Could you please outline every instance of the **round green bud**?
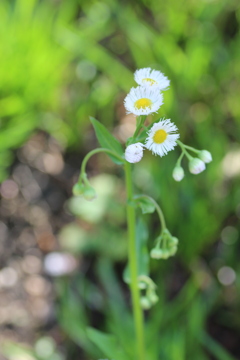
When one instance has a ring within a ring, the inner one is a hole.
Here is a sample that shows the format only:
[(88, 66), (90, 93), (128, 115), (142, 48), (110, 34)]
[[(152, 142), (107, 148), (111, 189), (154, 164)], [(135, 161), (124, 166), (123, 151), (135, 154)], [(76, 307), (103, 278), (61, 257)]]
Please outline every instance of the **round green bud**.
[(148, 296), (148, 298), (152, 304), (156, 304), (157, 303), (159, 299), (157, 295), (156, 296), (155, 292), (151, 292)]
[(74, 196), (78, 196), (83, 195), (85, 189), (85, 185), (82, 183), (76, 183), (73, 187), (72, 191)]
[(178, 242), (178, 238), (174, 237), (171, 237), (169, 240), (169, 245), (172, 246), (176, 246), (177, 245), (179, 241)]
[(139, 281), (138, 286), (139, 289), (146, 289), (147, 286), (145, 282), (141, 281)]
[(162, 259), (168, 259), (171, 255), (170, 256), (170, 251), (167, 249), (163, 249), (162, 254)]
[(147, 310), (151, 308), (151, 303), (148, 298), (149, 297), (144, 296), (140, 298), (141, 307), (146, 310)]
[(172, 256), (176, 254), (177, 250), (177, 246), (175, 245), (173, 246), (169, 249), (169, 256)]
[(151, 258), (157, 259), (161, 259), (163, 254), (163, 250), (162, 249), (154, 248), (153, 248), (150, 253)]
[(94, 200), (97, 196), (95, 189), (93, 187), (89, 186), (90, 187), (85, 188), (83, 195), (85, 199), (89, 201)]

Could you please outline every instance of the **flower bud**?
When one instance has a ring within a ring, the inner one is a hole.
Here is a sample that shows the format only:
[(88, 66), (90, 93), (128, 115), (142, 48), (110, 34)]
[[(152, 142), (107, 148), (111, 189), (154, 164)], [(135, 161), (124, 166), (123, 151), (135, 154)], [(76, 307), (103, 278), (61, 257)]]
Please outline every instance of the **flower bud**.
[(85, 185), (82, 183), (76, 183), (73, 187), (72, 192), (73, 190), (73, 195), (76, 196), (84, 195), (83, 194), (85, 189)]
[(136, 163), (138, 162), (142, 159), (143, 155), (143, 144), (139, 143), (135, 143), (135, 144), (128, 145), (125, 151), (125, 159), (130, 163)]
[(173, 247), (172, 245), (169, 249), (168, 255), (169, 257), (175, 255), (177, 251), (177, 247), (175, 244)]
[(162, 254), (162, 259), (168, 259), (171, 255), (171, 254), (169, 250), (170, 249), (163, 249)]
[(184, 171), (182, 167), (180, 166), (176, 166), (173, 170), (173, 171), (172, 175), (175, 181), (181, 181), (184, 177)]
[(147, 297), (145, 295), (143, 298), (142, 296), (140, 300), (141, 306), (142, 308), (146, 310), (150, 309), (151, 307), (151, 303)]
[(151, 258), (158, 259), (162, 258), (163, 252), (163, 250), (161, 249), (153, 248), (150, 253)]
[(147, 287), (146, 283), (142, 281), (141, 280), (138, 284), (138, 288), (141, 289), (146, 289)]
[(96, 192), (94, 188), (90, 186), (88, 186), (88, 187), (84, 189), (84, 191), (83, 195), (85, 199), (90, 201), (95, 199), (97, 196)]
[(151, 292), (148, 296), (148, 298), (152, 304), (156, 304), (157, 303), (159, 299), (155, 292)]
[(189, 171), (193, 174), (198, 174), (205, 170), (206, 168), (205, 163), (201, 160), (198, 158), (192, 158), (189, 162)]
[(210, 163), (212, 160), (212, 156), (210, 152), (206, 150), (202, 150), (201, 152), (200, 150), (199, 157), (204, 163)]
[(169, 241), (170, 246), (176, 246), (177, 245), (179, 241), (178, 242), (178, 238), (177, 238), (173, 236), (172, 236)]

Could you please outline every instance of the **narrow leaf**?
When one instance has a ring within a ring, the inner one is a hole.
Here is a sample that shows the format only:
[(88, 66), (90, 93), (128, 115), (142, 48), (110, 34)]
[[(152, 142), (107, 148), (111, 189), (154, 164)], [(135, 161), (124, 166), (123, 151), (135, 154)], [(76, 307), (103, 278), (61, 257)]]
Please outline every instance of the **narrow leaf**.
[[(114, 152), (118, 155), (122, 157), (123, 157), (123, 150), (121, 145), (116, 138), (112, 136), (106, 128), (98, 121), (92, 117), (90, 117), (90, 120), (94, 128), (96, 136), (100, 144), (103, 148), (106, 148)], [(124, 159), (123, 161), (121, 161), (113, 155), (109, 155), (109, 156), (113, 162), (120, 165), (124, 163)]]
[(221, 344), (217, 342), (205, 332), (202, 332), (199, 337), (200, 338), (200, 342), (207, 348), (209, 352), (213, 355), (219, 360), (237, 360), (236, 358), (229, 353), (227, 351)]
[(117, 345), (117, 341), (115, 337), (111, 335), (107, 334), (106, 334), (95, 329), (91, 327), (87, 328), (87, 334), (90, 340), (108, 357), (112, 360), (124, 360), (126, 359), (126, 355), (121, 352)]

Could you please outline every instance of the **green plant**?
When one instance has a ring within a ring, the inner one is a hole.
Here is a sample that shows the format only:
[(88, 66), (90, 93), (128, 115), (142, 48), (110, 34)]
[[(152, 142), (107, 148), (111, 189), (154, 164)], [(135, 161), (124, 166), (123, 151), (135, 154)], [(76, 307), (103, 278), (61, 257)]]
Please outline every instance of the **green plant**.
[[(160, 207), (153, 198), (147, 195), (134, 195), (131, 168), (131, 163), (138, 163), (143, 158), (143, 148), (149, 149), (156, 155), (164, 156), (178, 144), (182, 151), (176, 166), (178, 172), (181, 167), (181, 174), (176, 177), (176, 169), (172, 174), (176, 181), (182, 180), (184, 173), (180, 163), (185, 154), (189, 162), (189, 171), (194, 174), (198, 174), (205, 170), (205, 163), (212, 162), (211, 154), (205, 150), (200, 151), (186, 145), (178, 140), (179, 136), (177, 127), (169, 120), (157, 120), (152, 124), (145, 126), (147, 115), (157, 111), (162, 103), (162, 90), (166, 90), (169, 85), (169, 80), (160, 72), (147, 68), (136, 71), (135, 78), (139, 85), (137, 88), (132, 88), (125, 100), (125, 108), (137, 116), (135, 133), (126, 142), (127, 146), (124, 154), (120, 143), (107, 131), (105, 127), (93, 118), (90, 118), (99, 142), (102, 147), (91, 151), (87, 154), (82, 163), (79, 179), (73, 188), (73, 194), (92, 201), (96, 198), (96, 192), (90, 184), (86, 172), (86, 166), (89, 159), (97, 153), (106, 153), (115, 163), (124, 167), (126, 183), (126, 207), (128, 234), (128, 267), (125, 272), (124, 279), (130, 285), (133, 312), (135, 335), (135, 346), (130, 355), (122, 348), (118, 346), (118, 341), (113, 337), (93, 329), (87, 331), (88, 336), (103, 352), (107, 356), (119, 360), (134, 358), (143, 360), (148, 356), (145, 346), (144, 324), (143, 309), (149, 309), (159, 301), (156, 292), (156, 286), (149, 275), (149, 257), (146, 240), (142, 236), (144, 229), (140, 224), (136, 228), (136, 210), (139, 206), (144, 214), (151, 213), (157, 211), (161, 226), (161, 230), (150, 253), (152, 259), (167, 259), (175, 254), (177, 250), (178, 239), (172, 235), (167, 228), (163, 213)], [(196, 153), (199, 157), (193, 158), (188, 151)], [(145, 145), (139, 142), (145, 140)]]

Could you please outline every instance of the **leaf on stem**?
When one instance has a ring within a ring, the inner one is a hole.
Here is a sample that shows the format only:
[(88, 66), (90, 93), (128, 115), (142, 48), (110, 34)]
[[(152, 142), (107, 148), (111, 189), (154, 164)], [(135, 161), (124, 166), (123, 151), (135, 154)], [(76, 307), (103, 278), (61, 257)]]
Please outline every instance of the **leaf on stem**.
[(155, 206), (151, 200), (147, 198), (143, 197), (141, 198), (136, 198), (135, 201), (136, 205), (140, 207), (142, 211), (143, 214), (149, 213), (153, 213), (155, 210)]
[[(123, 150), (121, 145), (116, 138), (112, 136), (110, 132), (97, 120), (90, 116), (90, 120), (94, 128), (96, 136), (101, 146), (114, 152), (121, 157), (123, 157)], [(113, 155), (108, 155), (115, 164), (121, 165), (124, 163), (124, 159), (121, 161)]]

